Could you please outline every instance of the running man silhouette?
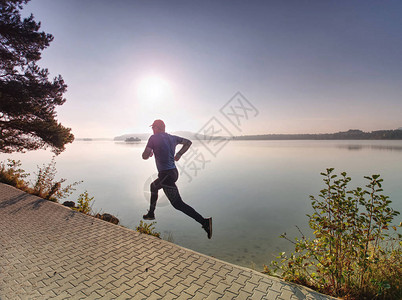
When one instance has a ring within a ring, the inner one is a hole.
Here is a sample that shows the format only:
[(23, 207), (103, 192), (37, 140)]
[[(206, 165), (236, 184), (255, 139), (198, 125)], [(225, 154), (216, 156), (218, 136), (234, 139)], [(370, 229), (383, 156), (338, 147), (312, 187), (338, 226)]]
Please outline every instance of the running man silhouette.
[[(190, 147), (192, 143), (191, 141), (182, 137), (171, 135), (165, 132), (165, 123), (161, 120), (155, 120), (151, 126), (154, 134), (149, 139), (142, 155), (142, 159), (146, 160), (154, 155), (158, 172), (158, 177), (150, 186), (151, 193), (150, 204), (150, 208), (147, 214), (142, 217), (146, 220), (155, 220), (155, 210), (158, 197), (158, 191), (162, 189), (174, 208), (181, 211), (201, 224), (203, 229), (206, 231), (209, 239), (212, 237), (212, 218), (204, 218), (190, 206), (182, 201), (179, 191), (175, 183), (178, 179), (179, 174), (175, 164)], [(178, 144), (183, 144), (182, 148), (175, 154), (175, 149)]]

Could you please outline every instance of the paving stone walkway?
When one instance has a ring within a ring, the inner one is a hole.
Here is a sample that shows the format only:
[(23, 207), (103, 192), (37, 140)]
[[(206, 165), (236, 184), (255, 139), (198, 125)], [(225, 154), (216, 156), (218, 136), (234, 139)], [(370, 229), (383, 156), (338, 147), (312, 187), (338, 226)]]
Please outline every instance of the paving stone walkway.
[(333, 299), (300, 286), (294, 285), (252, 270), (233, 265), (150, 236), (81, 214), (59, 204), (53, 203), (25, 193), (12, 187), (0, 183), (0, 299), (187, 299), (313, 299), (318, 300)]

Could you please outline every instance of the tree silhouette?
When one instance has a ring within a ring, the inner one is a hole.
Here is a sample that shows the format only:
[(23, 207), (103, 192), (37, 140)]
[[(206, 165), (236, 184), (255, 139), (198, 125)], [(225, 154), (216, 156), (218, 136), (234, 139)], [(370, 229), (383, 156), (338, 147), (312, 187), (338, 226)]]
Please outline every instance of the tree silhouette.
[(28, 18), (21, 19), (20, 10), (30, 0), (0, 0), (0, 152), (8, 153), (18, 151), (32, 150), (51, 147), (53, 152), (58, 154), (65, 150), (65, 144), (70, 143), (75, 139), (70, 128), (63, 127), (56, 119), (57, 115), (55, 110), (56, 106), (61, 105), (67, 100), (62, 97), (67, 87), (60, 75), (51, 81), (48, 80), (49, 71), (41, 68), (36, 63), (41, 57), (41, 52), (48, 47), (53, 38), (51, 34), (39, 31), (41, 24), (35, 21), (32, 13)]

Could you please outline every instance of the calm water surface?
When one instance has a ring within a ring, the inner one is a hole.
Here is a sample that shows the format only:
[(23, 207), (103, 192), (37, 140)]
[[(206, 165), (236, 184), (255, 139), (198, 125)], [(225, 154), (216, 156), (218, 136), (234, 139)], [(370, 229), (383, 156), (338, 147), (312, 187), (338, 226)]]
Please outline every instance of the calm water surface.
[[(345, 171), (352, 177), (351, 188), (365, 185), (364, 175), (381, 174), (384, 179), (384, 190), (393, 202), (392, 207), (402, 212), (402, 141), (231, 141), (215, 157), (207, 153), (201, 144), (194, 143), (193, 148), (203, 154), (208, 163), (196, 165), (201, 169), (196, 172), (189, 169), (191, 178), (183, 174), (179, 179), (178, 184), (183, 200), (192, 206), (204, 216), (212, 216), (214, 228), (213, 239), (209, 241), (198, 223), (172, 208), (164, 196), (160, 201), (156, 213), (156, 228), (165, 238), (173, 236), (174, 243), (215, 257), (230, 262), (259, 270), (280, 252), (292, 250), (291, 244), (278, 237), (285, 231), (291, 236), (297, 236), (295, 225), (307, 231), (307, 213), (311, 212), (309, 195), (317, 196), (323, 185), (320, 173), (333, 166), (338, 173)], [(79, 194), (86, 190), (95, 198), (93, 211), (106, 212), (116, 215), (126, 227), (135, 228), (148, 208), (148, 185), (156, 174), (154, 159), (143, 161), (141, 155), (146, 142), (132, 144), (110, 141), (77, 141), (67, 147), (66, 151), (56, 158), (58, 174), (55, 179), (66, 178), (68, 183), (83, 180), (69, 200), (76, 200)], [(0, 155), (1, 161), (8, 158), (21, 159), (24, 169), (33, 174), (41, 166), (51, 160), (52, 153), (48, 151), (37, 151), (23, 154)], [(191, 153), (186, 153), (189, 163)]]

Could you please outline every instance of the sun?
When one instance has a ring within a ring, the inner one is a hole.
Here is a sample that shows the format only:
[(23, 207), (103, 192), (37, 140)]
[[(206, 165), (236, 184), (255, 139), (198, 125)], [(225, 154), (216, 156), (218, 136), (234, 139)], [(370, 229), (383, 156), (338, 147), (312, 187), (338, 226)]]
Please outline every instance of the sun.
[(159, 101), (165, 98), (170, 96), (171, 88), (169, 84), (166, 80), (161, 77), (157, 76), (148, 76), (139, 81), (137, 87), (137, 94), (140, 99), (147, 101)]

